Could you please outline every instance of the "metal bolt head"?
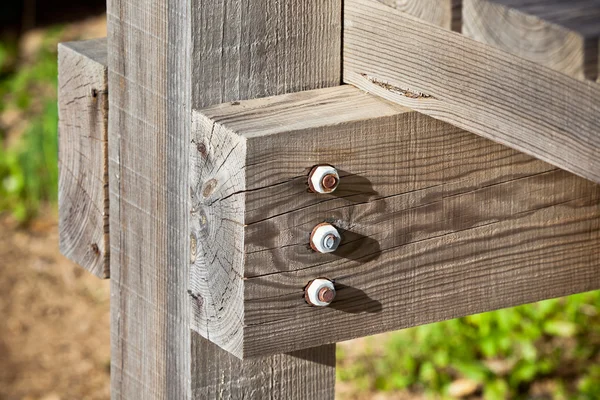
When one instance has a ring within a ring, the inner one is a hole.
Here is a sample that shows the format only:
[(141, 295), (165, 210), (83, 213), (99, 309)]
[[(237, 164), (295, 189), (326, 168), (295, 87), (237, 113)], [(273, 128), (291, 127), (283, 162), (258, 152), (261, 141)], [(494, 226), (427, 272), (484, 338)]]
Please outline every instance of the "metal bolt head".
[(305, 299), (307, 303), (314, 306), (318, 306), (322, 307), (330, 305), (334, 299), (336, 294), (335, 288), (333, 282), (328, 279), (324, 278), (318, 278), (308, 283), (305, 289)]
[(331, 287), (324, 287), (319, 290), (318, 295), (318, 300), (322, 302), (331, 303), (335, 297), (335, 290), (330, 288)]
[(337, 174), (328, 174), (323, 177), (322, 181), (322, 185), (326, 190), (330, 190), (331, 191), (335, 190), (338, 184), (339, 180)]
[(314, 228), (311, 234), (310, 243), (312, 249), (320, 253), (330, 253), (336, 251), (341, 242), (341, 236), (336, 228), (332, 225), (328, 223), (321, 223)]
[(339, 184), (340, 180), (339, 174), (335, 168), (329, 165), (320, 165), (313, 168), (310, 173), (309, 178), (309, 187), (312, 192), (324, 194), (325, 193), (330, 193), (336, 190)]

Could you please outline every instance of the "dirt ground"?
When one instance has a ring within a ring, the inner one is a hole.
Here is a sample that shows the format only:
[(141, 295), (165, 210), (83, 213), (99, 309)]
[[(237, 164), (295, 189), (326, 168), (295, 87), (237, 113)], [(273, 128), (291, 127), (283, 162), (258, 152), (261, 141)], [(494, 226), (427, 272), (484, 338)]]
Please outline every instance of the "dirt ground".
[(108, 399), (110, 395), (109, 282), (99, 280), (63, 257), (58, 251), (58, 229), (55, 216), (48, 216), (34, 222), (27, 230), (20, 229), (6, 219), (0, 219), (0, 337), (0, 400), (27, 400)]

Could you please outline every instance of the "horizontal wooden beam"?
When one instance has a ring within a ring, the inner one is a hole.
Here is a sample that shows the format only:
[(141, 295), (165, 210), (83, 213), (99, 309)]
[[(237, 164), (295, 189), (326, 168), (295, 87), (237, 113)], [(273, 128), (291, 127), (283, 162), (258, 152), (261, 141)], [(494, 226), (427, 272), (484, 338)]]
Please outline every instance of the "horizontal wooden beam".
[[(521, 153), (432, 118), (378, 98), (348, 86), (263, 99), (230, 103), (201, 110), (193, 118), (191, 174), (191, 293), (193, 300), (193, 329), (240, 358), (284, 352), (599, 288), (600, 230), (600, 186)], [(342, 174), (339, 189), (330, 195), (307, 192), (309, 170), (317, 164), (333, 164)], [(312, 228), (325, 221), (339, 228), (343, 237), (339, 250), (330, 254), (317, 253), (308, 246)], [(304, 286), (319, 276), (334, 280), (338, 295), (330, 307), (311, 307), (304, 301)]]
[(464, 0), (463, 13), (463, 32), (466, 36), (543, 65), (576, 78), (596, 80), (598, 69), (597, 48), (600, 35), (600, 2), (587, 0), (564, 1), (560, 0), (529, 0), (525, 2), (520, 0)]
[(64, 255), (100, 278), (109, 278), (108, 195), (107, 141), (108, 131), (108, 78), (106, 38), (79, 42), (63, 43), (59, 45), (59, 87), (58, 92), (59, 118), (59, 243), (61, 251)]
[(344, 49), (344, 81), (385, 98), (529, 154), (596, 182), (600, 182), (600, 86), (593, 82), (583, 82), (455, 33), (425, 23), (373, 0), (346, 0), (345, 4)]

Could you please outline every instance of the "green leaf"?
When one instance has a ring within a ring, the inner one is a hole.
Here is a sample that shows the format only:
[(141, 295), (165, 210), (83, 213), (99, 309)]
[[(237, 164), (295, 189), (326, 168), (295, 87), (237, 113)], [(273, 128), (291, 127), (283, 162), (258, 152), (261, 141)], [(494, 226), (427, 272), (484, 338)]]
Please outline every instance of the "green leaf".
[(507, 384), (504, 380), (497, 379), (485, 385), (484, 390), (484, 398), (487, 400), (503, 400), (508, 398), (509, 389)]
[(510, 381), (512, 386), (515, 387), (521, 383), (526, 382), (531, 382), (537, 373), (537, 368), (535, 363), (521, 362), (514, 368), (510, 376)]
[(547, 334), (554, 336), (563, 337), (567, 338), (572, 337), (577, 333), (577, 325), (571, 322), (567, 321), (554, 321), (550, 320), (545, 322), (543, 326), (543, 331)]

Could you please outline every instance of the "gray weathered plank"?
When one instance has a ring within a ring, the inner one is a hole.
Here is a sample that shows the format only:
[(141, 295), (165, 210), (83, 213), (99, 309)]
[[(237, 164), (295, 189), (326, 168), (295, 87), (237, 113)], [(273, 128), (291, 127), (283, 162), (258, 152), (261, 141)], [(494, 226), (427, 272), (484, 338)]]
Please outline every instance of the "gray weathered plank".
[(273, 356), (242, 361), (195, 334), (200, 339), (192, 341), (192, 356), (194, 360), (192, 395), (194, 399), (330, 399), (334, 399), (335, 362), (335, 345), (329, 345)]
[(372, 0), (349, 0), (345, 3), (344, 50), (344, 81), (393, 101), (524, 152), (596, 182), (600, 182), (600, 86), (592, 82), (579, 81), (547, 68), (462, 36), (422, 22)]
[[(112, 277), (112, 397), (129, 399), (256, 398), (256, 393), (265, 393), (265, 385), (269, 384), (268, 395), (274, 398), (299, 399), (312, 398), (333, 399), (335, 377), (334, 346), (326, 346), (255, 362), (243, 364), (190, 331), (190, 297), (188, 293), (190, 241), (187, 225), (189, 210), (188, 172), (191, 111), (192, 105), (207, 105), (235, 97), (244, 98), (297, 89), (337, 85), (341, 81), (339, 57), (341, 3), (331, 7), (315, 2), (289, 1), (285, 6), (280, 2), (246, 1), (206, 2), (195, 0), (112, 0), (108, 2), (110, 83), (112, 107), (109, 130), (109, 164), (110, 170)], [(287, 13), (262, 16), (264, 23), (255, 24), (244, 16), (248, 11), (281, 9)], [(274, 46), (278, 40), (284, 46), (274, 53), (254, 47), (263, 36), (270, 38), (263, 46)], [(242, 31), (242, 39), (234, 44), (219, 40)], [(219, 18), (205, 18), (202, 26), (194, 25), (204, 13), (213, 15), (220, 9)], [(332, 27), (313, 22), (313, 17), (331, 21)], [(279, 83), (273, 89), (262, 84), (267, 78)]]
[(64, 255), (100, 278), (108, 278), (110, 273), (109, 264), (108, 211), (108, 166), (107, 162), (108, 112), (108, 77), (106, 55), (106, 38), (86, 41), (59, 44), (59, 85), (58, 94), (59, 116), (59, 246)]
[(341, 81), (341, 0), (264, 1), (250, 0), (206, 0), (193, 11), (193, 54), (202, 54), (202, 59), (193, 63), (193, 109), (225, 102), (276, 95), (339, 85)]
[(109, 139), (111, 267), (111, 359), (112, 399), (189, 399), (191, 392), (191, 342), (188, 324), (189, 303), (184, 295), (187, 282), (187, 255), (186, 220), (187, 206), (186, 163), (178, 161), (188, 156), (191, 75), (190, 62), (191, 37), (190, 0), (110, 0), (108, 4), (108, 46), (110, 101)]
[(587, 79), (596, 80), (598, 67), (597, 56), (597, 45), (600, 34), (600, 2), (588, 0), (562, 1), (554, 0), (530, 0), (526, 2), (510, 0), (464, 0), (463, 11), (463, 32), (466, 36), (564, 73), (578, 79)]
[(376, 0), (382, 3), (403, 12), (407, 13), (427, 22), (449, 30), (460, 32), (462, 15), (461, 14), (462, 0)]
[[(198, 299), (194, 329), (240, 357), (273, 354), (565, 295), (600, 288), (600, 186), (522, 153), (347, 86), (205, 108), (194, 117), (192, 153), (192, 219), (190, 224), (193, 240), (192, 294)], [(330, 196), (307, 193), (307, 174), (311, 167), (320, 163), (332, 164), (342, 172), (340, 188)], [(339, 250), (332, 254), (317, 254), (307, 245), (312, 228), (325, 220), (341, 228), (343, 240)], [(339, 296), (329, 308), (308, 307), (303, 298), (303, 288), (312, 278), (325, 277), (335, 280)], [(204, 157), (205, 149), (212, 149), (213, 159)]]

